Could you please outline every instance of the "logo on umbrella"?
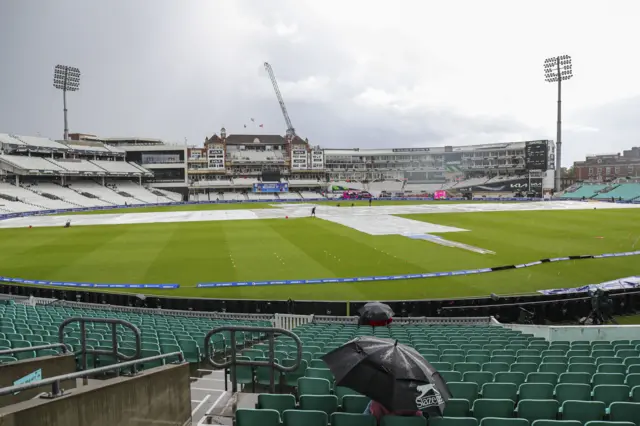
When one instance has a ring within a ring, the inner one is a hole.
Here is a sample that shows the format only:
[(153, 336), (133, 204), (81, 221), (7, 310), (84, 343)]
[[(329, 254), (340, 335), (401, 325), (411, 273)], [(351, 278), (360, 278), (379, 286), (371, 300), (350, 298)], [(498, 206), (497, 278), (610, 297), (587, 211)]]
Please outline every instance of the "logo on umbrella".
[[(419, 386), (415, 389), (421, 394), (416, 398), (416, 405), (419, 410), (423, 410), (429, 407), (438, 406), (444, 403), (444, 401), (439, 391), (435, 388), (433, 384), (424, 384), (426, 385)], [(433, 394), (429, 395), (426, 394), (433, 390)]]

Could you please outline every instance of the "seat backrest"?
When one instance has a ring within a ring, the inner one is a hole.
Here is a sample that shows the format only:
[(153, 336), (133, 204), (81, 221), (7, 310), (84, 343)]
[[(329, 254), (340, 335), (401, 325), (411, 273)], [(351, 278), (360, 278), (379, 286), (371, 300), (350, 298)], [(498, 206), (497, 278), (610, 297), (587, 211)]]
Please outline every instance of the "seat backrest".
[(459, 398), (468, 400), (471, 405), (478, 396), (479, 387), (477, 383), (469, 382), (449, 382), (447, 384), (453, 398)]
[(614, 402), (609, 406), (610, 412), (610, 420), (616, 422), (633, 422), (636, 426), (640, 424), (640, 403), (634, 402)]
[(377, 426), (376, 418), (374, 416), (361, 414), (349, 413), (333, 413), (330, 418), (331, 426)]
[(525, 419), (517, 418), (506, 418), (488, 417), (484, 417), (480, 423), (480, 426), (529, 426), (529, 422)]
[(591, 388), (589, 384), (584, 384), (562, 383), (555, 386), (555, 392), (556, 400), (562, 405), (566, 401), (572, 400), (579, 401), (587, 401), (591, 400)]
[(512, 383), (494, 383), (485, 383), (482, 388), (482, 394), (484, 398), (493, 399), (509, 399), (515, 402), (517, 399), (518, 389), (516, 385)]
[(504, 399), (477, 399), (473, 405), (473, 416), (480, 421), (485, 417), (489, 417), (512, 418), (515, 404), (512, 400)]
[(302, 425), (307, 426), (327, 426), (328, 422), (328, 416), (325, 412), (321, 411), (299, 410), (285, 410), (282, 416), (283, 424), (285, 426), (298, 426)]
[(338, 400), (337, 396), (333, 395), (301, 395), (300, 398), (300, 409), (304, 410), (321, 411), (325, 412), (329, 416), (338, 410)]
[(600, 401), (604, 402), (607, 407), (614, 402), (627, 402), (629, 398), (630, 387), (626, 385), (598, 385), (593, 388), (593, 395), (592, 399), (595, 401)]
[(553, 399), (521, 399), (518, 404), (517, 409), (518, 417), (526, 419), (530, 422), (541, 419), (550, 420), (555, 420), (558, 412), (559, 406), (558, 402)]
[(577, 420), (584, 424), (589, 421), (602, 420), (605, 414), (606, 405), (600, 401), (583, 401), (567, 400), (562, 405), (562, 415), (564, 420)]
[(349, 413), (356, 413), (360, 414), (364, 412), (366, 408), (370, 401), (368, 397), (360, 395), (345, 395), (342, 399), (342, 403), (341, 403), (343, 411)]
[(277, 410), (263, 409), (238, 409), (236, 412), (236, 426), (279, 426), (280, 422), (280, 415)]
[(296, 405), (295, 397), (293, 395), (277, 394), (258, 394), (258, 409), (266, 409), (275, 410), (282, 414), (286, 410), (295, 409)]
[(426, 426), (427, 422), (425, 417), (413, 416), (385, 416), (381, 418), (380, 426)]
[(548, 383), (523, 383), (519, 388), (519, 397), (521, 400), (526, 399), (544, 400), (549, 399), (553, 399), (554, 391), (554, 386)]
[(429, 426), (478, 426), (478, 420), (472, 417), (435, 417), (429, 419)]

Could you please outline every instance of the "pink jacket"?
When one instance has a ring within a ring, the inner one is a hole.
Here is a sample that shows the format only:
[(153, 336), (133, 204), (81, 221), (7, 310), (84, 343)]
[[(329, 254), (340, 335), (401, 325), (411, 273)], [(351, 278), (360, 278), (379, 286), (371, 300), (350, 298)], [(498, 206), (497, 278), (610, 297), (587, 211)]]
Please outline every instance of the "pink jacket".
[(423, 413), (420, 411), (405, 411), (391, 412), (385, 408), (382, 404), (372, 400), (369, 404), (365, 412), (374, 416), (379, 424), (382, 418), (387, 415), (408, 416), (423, 416)]

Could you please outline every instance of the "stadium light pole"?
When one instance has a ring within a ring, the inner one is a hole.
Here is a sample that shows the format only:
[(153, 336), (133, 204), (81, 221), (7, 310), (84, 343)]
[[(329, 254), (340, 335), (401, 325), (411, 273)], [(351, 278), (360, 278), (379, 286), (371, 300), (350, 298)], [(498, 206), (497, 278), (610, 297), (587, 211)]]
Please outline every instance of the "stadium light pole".
[(63, 91), (64, 128), (64, 141), (68, 140), (69, 136), (67, 112), (66, 92), (69, 91), (73, 92), (79, 90), (80, 80), (80, 70), (77, 68), (64, 65), (56, 65), (54, 69), (54, 74), (53, 85), (55, 88)]
[(572, 70), (572, 63), (570, 55), (562, 55), (560, 56), (547, 58), (544, 62), (545, 81), (550, 82), (557, 82), (558, 95), (557, 98), (557, 115), (556, 158), (556, 168), (555, 191), (561, 191), (561, 170), (562, 148), (562, 130), (561, 125), (562, 121), (561, 106), (562, 81), (571, 79), (573, 77)]

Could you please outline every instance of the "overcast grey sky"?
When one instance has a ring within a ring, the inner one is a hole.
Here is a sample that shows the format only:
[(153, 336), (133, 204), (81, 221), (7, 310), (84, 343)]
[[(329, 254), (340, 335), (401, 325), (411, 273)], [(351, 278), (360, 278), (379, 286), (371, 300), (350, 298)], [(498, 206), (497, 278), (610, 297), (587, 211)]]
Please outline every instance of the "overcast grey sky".
[[(51, 86), (53, 69), (57, 63), (80, 67), (82, 74), (81, 91), (68, 95), (70, 130), (106, 136), (139, 136), (198, 144), (225, 125), (229, 133), (284, 133), (285, 126), (263, 62), (271, 62), (297, 133), (324, 147), (404, 147), (495, 142), (555, 137), (556, 86), (544, 82), (542, 63), (547, 56), (572, 54), (575, 77), (564, 86), (564, 164), (569, 164), (589, 153), (617, 152), (640, 143), (640, 63), (638, 53), (640, 2), (636, 0), (482, 0), (413, 1), (343, 0), (106, 0), (0, 0), (0, 133), (62, 137), (62, 94)], [(252, 129), (251, 118), (265, 127)]]

